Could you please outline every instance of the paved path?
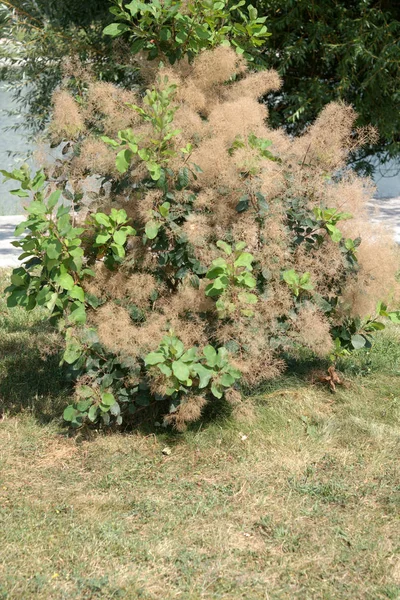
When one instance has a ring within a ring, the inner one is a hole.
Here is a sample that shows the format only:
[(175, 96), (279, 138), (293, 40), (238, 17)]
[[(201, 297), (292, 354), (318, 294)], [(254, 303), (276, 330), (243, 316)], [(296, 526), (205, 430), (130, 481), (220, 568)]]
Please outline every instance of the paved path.
[(14, 232), (16, 225), (23, 221), (25, 217), (22, 215), (18, 215), (14, 216), (10, 216), (0, 217), (0, 268), (5, 267), (14, 267), (19, 265), (18, 257), (21, 253), (21, 249), (13, 247), (11, 243), (14, 239)]
[(368, 204), (370, 211), (372, 221), (381, 222), (388, 226), (393, 228), (396, 241), (400, 244), (400, 196), (393, 198), (372, 199)]
[[(26, 218), (22, 215), (10, 216), (0, 217), (0, 268), (5, 267), (13, 267), (18, 266), (18, 257), (20, 253), (20, 249), (14, 248), (11, 244), (14, 238), (14, 232), (15, 226)], [(375, 199), (369, 202), (370, 213), (372, 221), (380, 221), (393, 228), (396, 241), (400, 244), (400, 196), (396, 198), (391, 198)]]

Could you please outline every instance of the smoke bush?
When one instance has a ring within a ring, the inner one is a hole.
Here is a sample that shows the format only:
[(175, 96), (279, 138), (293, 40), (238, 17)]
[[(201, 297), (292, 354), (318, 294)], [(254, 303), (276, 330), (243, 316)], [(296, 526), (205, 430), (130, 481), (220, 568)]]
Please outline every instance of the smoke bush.
[[(351, 107), (336, 103), (329, 104), (303, 137), (292, 139), (280, 130), (269, 129), (267, 109), (258, 99), (281, 85), (275, 71), (251, 72), (244, 59), (228, 46), (200, 52), (191, 63), (184, 58), (171, 66), (151, 67), (155, 79), (143, 95), (124, 92), (127, 100), (121, 104), (119, 88), (92, 82), (78, 102), (64, 90), (55, 94), (55, 117), (49, 129), (55, 141), (68, 141), (63, 160), (47, 170), (48, 183), (41, 181), (36, 189), (27, 175), (5, 174), (21, 181), (24, 190), (35, 195), (25, 226), (32, 232), (20, 244), (29, 260), (13, 276), (9, 302), (33, 308), (36, 303), (47, 305), (67, 338), (64, 360), (73, 366), (78, 379), (76, 402), (65, 410), (64, 417), (74, 425), (99, 421), (119, 424), (153, 402), (165, 402), (166, 421), (181, 429), (200, 416), (204, 404), (227, 393), (237, 401), (236, 389), (241, 380), (250, 386), (280, 374), (285, 367), (282, 354), (305, 346), (318, 356), (335, 356), (370, 344), (370, 333), (383, 327), (382, 318), (400, 319), (395, 310), (399, 297), (397, 250), (389, 235), (367, 220), (365, 205), (372, 191), (369, 183), (345, 169), (346, 157), (358, 142), (352, 129), (355, 116)], [(44, 199), (56, 186), (73, 204), (73, 218)], [(98, 194), (82, 197), (87, 176), (101, 176), (104, 182)], [(52, 234), (61, 240), (49, 248), (48, 223)], [(79, 302), (79, 320), (74, 318)], [(40, 266), (41, 276), (32, 274)]]

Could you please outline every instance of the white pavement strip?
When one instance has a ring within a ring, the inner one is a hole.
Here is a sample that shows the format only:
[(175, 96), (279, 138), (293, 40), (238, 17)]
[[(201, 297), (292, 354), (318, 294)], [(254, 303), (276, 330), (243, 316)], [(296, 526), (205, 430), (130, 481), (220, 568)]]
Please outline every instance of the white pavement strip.
[(19, 265), (18, 257), (21, 253), (21, 249), (11, 245), (11, 242), (15, 240), (14, 233), (16, 225), (23, 221), (26, 218), (22, 215), (18, 215), (14, 216), (0, 216), (0, 268), (7, 267), (14, 267)]
[(400, 244), (400, 196), (396, 197), (376, 199), (371, 200), (368, 204), (371, 220), (373, 222), (380, 222), (387, 226), (388, 228), (393, 230), (395, 239)]
[[(6, 216), (0, 217), (0, 268), (18, 266), (19, 262), (17, 257), (21, 254), (21, 250), (11, 245), (11, 243), (14, 239), (14, 230), (17, 225), (25, 219), (25, 215), (17, 215), (13, 216)], [(396, 198), (375, 199), (369, 202), (368, 205), (372, 221), (382, 222), (393, 230), (396, 241), (400, 244), (400, 196)]]

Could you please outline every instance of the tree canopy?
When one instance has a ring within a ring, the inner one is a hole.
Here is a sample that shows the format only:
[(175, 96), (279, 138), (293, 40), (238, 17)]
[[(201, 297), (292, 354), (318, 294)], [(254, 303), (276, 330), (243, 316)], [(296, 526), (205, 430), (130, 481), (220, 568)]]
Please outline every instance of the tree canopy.
[(34, 134), (46, 127), (51, 111), (51, 96), (62, 80), (62, 65), (68, 58), (77, 64), (89, 65), (99, 79), (117, 82), (124, 80), (128, 86), (131, 81), (131, 70), (126, 65), (120, 64), (118, 52), (113, 52), (111, 40), (103, 35), (103, 29), (112, 19), (109, 9), (110, 4), (109, 0), (88, 0), (83, 3), (76, 0), (61, 2), (54, 0), (13, 0), (0, 2), (0, 36), (10, 43), (0, 45), (0, 58), (2, 62), (0, 73), (1, 79), (13, 83), (13, 95), (26, 115), (22, 125)]
[(266, 43), (265, 57), (269, 65), (277, 69), (283, 78), (283, 89), (269, 97), (269, 104), (274, 107), (271, 117), (275, 126), (283, 125), (293, 133), (300, 133), (329, 101), (341, 99), (353, 106), (359, 115), (357, 124), (361, 126), (372, 124), (378, 129), (380, 136), (379, 142), (373, 147), (367, 148), (357, 158), (378, 152), (382, 162), (400, 153), (400, 47), (400, 3), (393, 1), (349, 0), (260, 0), (259, 9), (268, 15), (268, 28), (271, 34)]

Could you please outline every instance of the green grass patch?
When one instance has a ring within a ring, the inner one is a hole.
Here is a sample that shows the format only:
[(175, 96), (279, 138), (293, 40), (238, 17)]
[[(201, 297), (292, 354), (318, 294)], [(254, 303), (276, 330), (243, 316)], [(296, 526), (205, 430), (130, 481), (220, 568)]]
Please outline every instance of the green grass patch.
[[(221, 409), (183, 434), (154, 431), (69, 437), (59, 417), (71, 391), (58, 364), (59, 339), (43, 322), (40, 312), (8, 311), (2, 299), (0, 307), (0, 402), (3, 416), (0, 427), (0, 599), (101, 599), (122, 598), (131, 600), (270, 599), (400, 599), (400, 469), (400, 333), (393, 327), (382, 333), (368, 355), (359, 352), (341, 365), (347, 383), (334, 395), (320, 385), (311, 385), (304, 363), (244, 401), (243, 415), (235, 419)], [(162, 453), (167, 445), (171, 454)]]

